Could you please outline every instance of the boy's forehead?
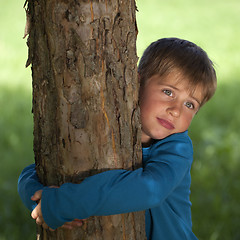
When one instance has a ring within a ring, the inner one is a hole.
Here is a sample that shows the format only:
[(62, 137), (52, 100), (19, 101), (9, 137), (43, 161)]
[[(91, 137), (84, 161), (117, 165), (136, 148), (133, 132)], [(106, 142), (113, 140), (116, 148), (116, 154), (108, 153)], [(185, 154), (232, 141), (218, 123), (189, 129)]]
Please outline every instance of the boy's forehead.
[(162, 76), (159, 76), (159, 81), (161, 81), (163, 83), (171, 83), (177, 85), (175, 84), (182, 83), (186, 83), (186, 84), (190, 82), (188, 77), (186, 76), (180, 71), (176, 69), (173, 70), (167, 73)]

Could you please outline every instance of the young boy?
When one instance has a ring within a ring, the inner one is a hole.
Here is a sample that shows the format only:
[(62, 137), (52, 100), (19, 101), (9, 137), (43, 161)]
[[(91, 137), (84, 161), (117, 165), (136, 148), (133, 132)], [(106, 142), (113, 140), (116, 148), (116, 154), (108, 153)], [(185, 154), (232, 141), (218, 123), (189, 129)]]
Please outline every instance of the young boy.
[[(140, 97), (139, 102), (140, 106), (142, 129), (142, 145), (143, 163), (142, 168), (133, 171), (123, 170), (115, 170), (107, 171), (85, 179), (82, 183), (78, 184), (65, 183), (59, 188), (45, 187), (39, 183), (34, 165), (27, 167), (22, 173), (19, 179), (19, 193), (25, 205), (30, 209), (34, 209), (32, 216), (38, 224), (43, 224), (55, 229), (68, 222), (78, 219), (84, 219), (92, 216), (117, 214), (136, 211), (145, 210), (146, 232), (148, 240), (164, 239), (169, 240), (197, 239), (192, 231), (190, 192), (190, 172), (193, 154), (192, 144), (187, 132), (189, 126), (195, 114), (199, 111), (200, 107), (212, 97), (216, 88), (216, 75), (211, 61), (203, 50), (191, 42), (175, 38), (165, 38), (152, 43), (145, 51), (140, 61), (138, 69), (140, 81)], [(36, 203), (32, 200), (36, 201), (42, 198), (35, 210)]]

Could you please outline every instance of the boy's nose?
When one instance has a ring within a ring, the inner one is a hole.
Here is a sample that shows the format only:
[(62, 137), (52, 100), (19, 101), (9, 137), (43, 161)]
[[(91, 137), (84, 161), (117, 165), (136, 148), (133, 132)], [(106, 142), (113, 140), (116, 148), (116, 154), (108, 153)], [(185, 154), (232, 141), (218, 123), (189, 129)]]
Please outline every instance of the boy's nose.
[(172, 105), (174, 106), (169, 107), (167, 111), (168, 111), (168, 113), (174, 117), (179, 117), (181, 113), (181, 106), (176, 105)]

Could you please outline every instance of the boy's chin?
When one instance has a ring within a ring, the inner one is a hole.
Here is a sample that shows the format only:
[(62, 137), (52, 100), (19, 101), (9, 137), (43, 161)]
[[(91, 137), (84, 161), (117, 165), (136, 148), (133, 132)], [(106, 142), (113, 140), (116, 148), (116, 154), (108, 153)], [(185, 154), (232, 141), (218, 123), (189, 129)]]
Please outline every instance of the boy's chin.
[(159, 136), (155, 136), (154, 135), (153, 140), (161, 140), (166, 138), (174, 134), (179, 133), (181, 132), (179, 131), (180, 132), (174, 131), (169, 132), (164, 134), (164, 133), (157, 135)]

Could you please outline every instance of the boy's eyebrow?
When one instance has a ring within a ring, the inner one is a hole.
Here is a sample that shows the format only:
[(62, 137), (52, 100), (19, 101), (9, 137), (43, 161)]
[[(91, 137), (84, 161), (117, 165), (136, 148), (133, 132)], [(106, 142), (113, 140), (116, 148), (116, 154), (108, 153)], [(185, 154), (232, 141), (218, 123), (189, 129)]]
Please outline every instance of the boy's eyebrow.
[(197, 102), (198, 102), (199, 105), (201, 105), (201, 101), (200, 101), (196, 98), (192, 96), (191, 97)]
[(201, 107), (201, 101), (199, 100), (191, 94), (190, 97), (193, 98)]
[(166, 83), (162, 82), (164, 83), (160, 82), (159, 85), (163, 85), (167, 86), (176, 90), (180, 90), (178, 88), (170, 84)]

